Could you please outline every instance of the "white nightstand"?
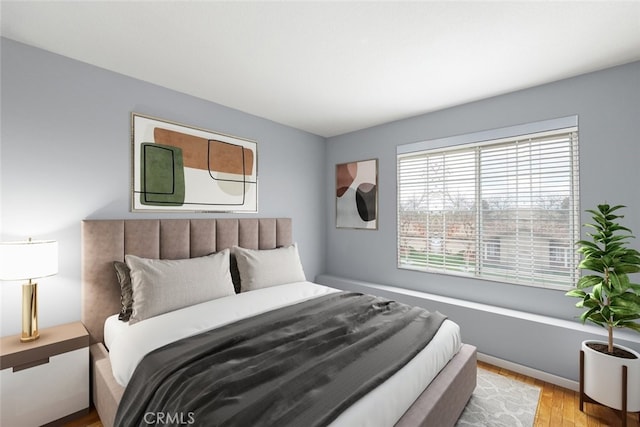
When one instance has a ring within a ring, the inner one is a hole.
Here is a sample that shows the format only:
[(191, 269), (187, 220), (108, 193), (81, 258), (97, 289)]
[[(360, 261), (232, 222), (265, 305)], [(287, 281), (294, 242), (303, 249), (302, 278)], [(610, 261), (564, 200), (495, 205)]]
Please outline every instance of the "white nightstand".
[(0, 343), (0, 425), (20, 427), (37, 426), (45, 424), (57, 425), (89, 412), (89, 335), (80, 321), (40, 330), (40, 339), (26, 343), (20, 342), (20, 335), (2, 337)]

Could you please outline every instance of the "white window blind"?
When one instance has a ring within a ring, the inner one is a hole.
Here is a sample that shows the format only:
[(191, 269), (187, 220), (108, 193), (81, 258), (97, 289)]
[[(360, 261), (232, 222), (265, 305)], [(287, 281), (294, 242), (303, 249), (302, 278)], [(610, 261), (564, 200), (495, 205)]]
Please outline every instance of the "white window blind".
[[(574, 249), (574, 242), (579, 239), (578, 158), (578, 139), (577, 126), (475, 142), (429, 150), (410, 151), (406, 146), (398, 149), (397, 164), (398, 186), (398, 267), (403, 268), (477, 277), (517, 284), (563, 289), (572, 287), (577, 279), (579, 258)], [(425, 142), (412, 147), (424, 147)]]

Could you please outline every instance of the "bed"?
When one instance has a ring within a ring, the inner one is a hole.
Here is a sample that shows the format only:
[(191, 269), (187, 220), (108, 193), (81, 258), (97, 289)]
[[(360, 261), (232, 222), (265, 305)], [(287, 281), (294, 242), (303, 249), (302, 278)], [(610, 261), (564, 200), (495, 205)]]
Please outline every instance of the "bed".
[[(151, 260), (186, 260), (223, 252), (227, 249), (237, 247), (262, 251), (270, 249), (294, 247), (291, 218), (236, 219), (216, 219), (86, 220), (82, 222), (82, 320), (90, 335), (92, 401), (105, 427), (113, 426), (129, 377), (124, 379), (117, 373), (123, 363), (116, 359), (116, 348), (132, 349), (135, 338), (113, 340), (112, 336), (124, 325), (113, 316), (122, 310), (120, 286), (114, 270), (114, 261), (124, 262), (126, 255)], [(333, 420), (331, 425), (370, 424), (362, 416), (377, 410), (383, 411), (374, 417), (384, 425), (409, 426), (443, 426), (454, 425), (476, 386), (476, 350), (473, 346), (457, 342), (451, 354), (443, 356), (441, 350), (433, 350), (438, 340), (451, 344), (452, 339), (442, 330), (456, 331), (456, 324), (446, 319), (432, 341), (401, 369), (382, 384), (369, 392)], [(261, 311), (271, 313), (270, 308), (300, 304), (314, 303), (322, 298), (334, 298), (332, 289), (304, 281), (221, 297), (213, 301), (194, 305), (195, 310), (220, 313), (224, 318), (224, 307), (230, 305), (229, 301), (248, 300), (243, 306), (255, 306), (261, 301), (268, 305)], [(185, 323), (172, 317), (194, 320), (193, 307), (186, 307), (140, 321), (137, 329), (152, 322)], [(433, 352), (440, 361), (436, 371), (418, 379), (426, 383), (421, 386), (413, 381), (417, 375), (408, 370), (413, 366), (424, 367), (418, 356)], [(232, 256), (230, 273), (236, 293), (239, 289), (240, 272)], [(414, 389), (411, 395), (402, 397), (406, 402), (394, 403), (405, 389)], [(251, 313), (239, 314), (233, 309), (238, 319), (253, 319)], [(173, 338), (169, 337), (148, 345), (154, 348)], [(134, 359), (126, 369), (132, 371), (137, 363)], [(212, 325), (198, 325), (200, 329), (208, 330)], [(109, 345), (114, 353), (110, 355)]]

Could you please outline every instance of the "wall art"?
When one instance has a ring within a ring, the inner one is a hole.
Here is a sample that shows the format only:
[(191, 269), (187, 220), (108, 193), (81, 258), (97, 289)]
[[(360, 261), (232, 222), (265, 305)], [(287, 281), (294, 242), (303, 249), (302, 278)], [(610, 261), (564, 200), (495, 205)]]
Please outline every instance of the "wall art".
[(257, 212), (257, 142), (138, 114), (132, 112), (132, 211), (197, 212)]
[(378, 159), (366, 160), (340, 164), (336, 164), (336, 228), (351, 228), (376, 230), (378, 226)]

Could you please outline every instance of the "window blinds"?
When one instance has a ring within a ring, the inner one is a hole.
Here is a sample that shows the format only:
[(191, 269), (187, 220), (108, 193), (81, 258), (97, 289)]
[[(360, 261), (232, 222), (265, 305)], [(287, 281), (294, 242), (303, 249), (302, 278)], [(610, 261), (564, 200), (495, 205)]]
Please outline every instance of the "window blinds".
[(574, 249), (574, 242), (579, 239), (578, 158), (578, 139), (577, 126), (529, 134), (482, 141), (429, 150), (411, 151), (399, 148), (397, 159), (398, 199), (398, 267), (410, 269), (470, 276), (511, 283), (562, 289), (572, 287), (577, 279), (577, 265), (579, 258)]

